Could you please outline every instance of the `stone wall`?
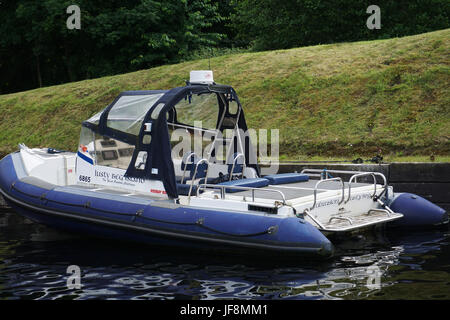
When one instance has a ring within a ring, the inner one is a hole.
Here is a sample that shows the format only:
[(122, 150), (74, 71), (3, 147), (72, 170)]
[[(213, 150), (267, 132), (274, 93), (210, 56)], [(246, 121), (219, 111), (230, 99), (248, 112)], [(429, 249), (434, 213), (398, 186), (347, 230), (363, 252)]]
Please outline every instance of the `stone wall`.
[(371, 171), (380, 172), (384, 174), (388, 180), (388, 183), (394, 187), (394, 191), (399, 192), (407, 192), (414, 193), (423, 197), (449, 211), (450, 211), (450, 163), (401, 163), (379, 164), (344, 164), (322, 163), (318, 164), (304, 163), (281, 163), (279, 170), (280, 173), (293, 172), (300, 172), (306, 168), (322, 169), (325, 168), (330, 170)]

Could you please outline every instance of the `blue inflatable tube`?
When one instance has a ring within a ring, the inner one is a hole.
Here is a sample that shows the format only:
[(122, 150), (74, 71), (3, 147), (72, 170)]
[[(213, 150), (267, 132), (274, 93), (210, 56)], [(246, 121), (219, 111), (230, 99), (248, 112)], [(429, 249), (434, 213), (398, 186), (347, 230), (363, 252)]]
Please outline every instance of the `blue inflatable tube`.
[(448, 214), (445, 210), (429, 201), (417, 195), (409, 193), (396, 193), (395, 197), (387, 204), (395, 212), (403, 213), (404, 217), (389, 224), (389, 226), (396, 227), (419, 227), (423, 228), (428, 227), (434, 227), (446, 224), (449, 222)]

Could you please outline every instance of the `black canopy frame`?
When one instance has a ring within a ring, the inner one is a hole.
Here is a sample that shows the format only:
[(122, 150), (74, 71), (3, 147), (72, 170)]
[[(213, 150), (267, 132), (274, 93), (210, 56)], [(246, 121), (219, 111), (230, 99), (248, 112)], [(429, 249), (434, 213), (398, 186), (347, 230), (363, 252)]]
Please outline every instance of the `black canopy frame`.
[[(218, 94), (218, 103), (219, 109), (216, 128), (223, 116), (234, 120), (238, 128), (245, 132), (248, 130), (241, 104), (235, 91), (231, 86), (215, 84), (187, 84), (186, 86), (174, 88), (170, 90), (132, 91), (123, 92), (107, 107), (103, 111), (97, 124), (85, 120), (82, 125), (89, 128), (97, 133), (135, 146), (132, 158), (124, 176), (162, 181), (169, 198), (177, 199), (178, 197), (174, 166), (172, 158), (167, 115), (177, 124), (175, 107), (178, 102), (194, 94), (213, 93)], [(107, 126), (108, 115), (110, 111), (122, 96), (141, 95), (148, 95), (150, 94), (163, 94), (153, 105), (144, 116), (138, 136), (111, 128)], [(246, 166), (254, 168), (259, 175), (260, 171), (258, 165), (249, 161), (249, 155), (253, 150), (250, 142), (245, 140)], [(140, 170), (135, 167), (135, 163), (140, 152), (146, 152), (145, 170)], [(236, 101), (239, 110), (235, 114), (229, 113), (229, 105), (230, 101)], [(144, 135), (151, 135), (150, 143), (144, 143)], [(223, 123), (218, 130), (233, 129)], [(159, 112), (156, 118), (153, 114), (158, 107)], [(151, 123), (151, 131), (146, 131), (147, 125)], [(164, 105), (161, 109), (160, 104)]]

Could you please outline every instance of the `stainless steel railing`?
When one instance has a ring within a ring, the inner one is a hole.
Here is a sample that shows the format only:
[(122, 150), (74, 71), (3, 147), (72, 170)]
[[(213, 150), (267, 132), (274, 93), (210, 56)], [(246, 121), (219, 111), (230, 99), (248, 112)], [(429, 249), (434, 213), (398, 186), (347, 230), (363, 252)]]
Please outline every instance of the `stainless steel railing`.
[(200, 184), (198, 188), (197, 189), (197, 196), (199, 196), (199, 193), (201, 189), (208, 189), (206, 188), (215, 189), (220, 189), (220, 195), (221, 199), (225, 199), (227, 189), (232, 189), (246, 191), (251, 191), (252, 201), (253, 202), (255, 202), (255, 191), (262, 192), (268, 192), (275, 193), (279, 194), (283, 205), (287, 204), (286, 203), (286, 198), (283, 192), (279, 190), (271, 189), (254, 188), (250, 187), (232, 186), (228, 185), (206, 184)]
[[(372, 198), (376, 197), (378, 198), (385, 193), (387, 197), (386, 191), (388, 186), (386, 177), (382, 173), (378, 172), (360, 172), (355, 174), (355, 171), (335, 170), (311, 169), (305, 169), (300, 172), (303, 173), (312, 173), (312, 175), (322, 177), (322, 174), (325, 173), (325, 180), (329, 177), (329, 173), (344, 174), (352, 174), (348, 182), (349, 186), (348, 188), (349, 190), (347, 200), (344, 202), (346, 203), (350, 200), (352, 183), (356, 183), (356, 179), (361, 177), (368, 176), (372, 176), (374, 183), (374, 193), (372, 194)], [(378, 195), (376, 194), (377, 188), (377, 181), (376, 176), (382, 177), (383, 183), (383, 189)]]
[(353, 180), (355, 180), (355, 184), (357, 178), (365, 176), (370, 176), (373, 178), (374, 182), (374, 192), (372, 196), (370, 197), (374, 198), (376, 195), (376, 189), (377, 183), (376, 176), (381, 176), (383, 180), (384, 184), (383, 187), (383, 191), (377, 196), (381, 196), (385, 191), (387, 187), (387, 181), (384, 175), (380, 173), (376, 172), (365, 172), (363, 173), (354, 174), (349, 180), (348, 193), (347, 201), (346, 199), (345, 203), (349, 202), (350, 201), (351, 193), (351, 186), (353, 182)]
[(309, 208), (309, 210), (313, 210), (315, 208), (317, 200), (317, 190), (319, 185), (326, 182), (337, 181), (341, 182), (342, 186), (341, 193), (342, 193), (340, 202), (337, 204), (341, 204), (344, 200), (344, 192), (345, 186), (343, 181), (342, 178), (338, 177), (335, 178), (319, 180), (315, 185), (314, 190), (314, 199), (313, 204), (311, 208)]
[[(205, 184), (206, 184), (208, 174), (209, 164), (208, 160), (204, 158), (202, 159), (201, 159), (196, 163), (194, 173), (191, 182), (188, 195), (188, 201), (190, 202), (191, 193), (193, 188), (194, 182), (197, 176), (198, 168), (200, 164), (205, 163), (207, 164), (206, 171), (204, 176)], [(197, 194), (198, 196), (198, 193)]]
[[(309, 212), (315, 208), (317, 204), (317, 194), (319, 185), (328, 182), (340, 182), (342, 186), (341, 189), (341, 198), (338, 204), (347, 203), (351, 198), (352, 184), (357, 183), (357, 179), (363, 177), (372, 177), (374, 190), (371, 196), (372, 198), (376, 197), (377, 201), (380, 202), (378, 198), (386, 191), (388, 186), (386, 178), (382, 173), (376, 172), (360, 172), (355, 174), (355, 171), (334, 170), (310, 169), (305, 169), (300, 173), (311, 173), (310, 176), (322, 176), (322, 173), (326, 172), (325, 178), (318, 181), (313, 188), (298, 188), (301, 189), (309, 189), (313, 191), (313, 205), (305, 210)], [(196, 196), (199, 196), (200, 190), (213, 189), (220, 189), (220, 198), (225, 199), (228, 189), (231, 189), (243, 191), (250, 191), (251, 193), (252, 202), (255, 202), (255, 191), (270, 193), (275, 193), (279, 195), (283, 205), (286, 205), (286, 196), (282, 191), (268, 188), (269, 189), (246, 187), (225, 185), (207, 184), (205, 178), (205, 183), (199, 185), (196, 191)], [(353, 174), (348, 181), (348, 192), (347, 199), (345, 199), (345, 183), (341, 177), (328, 178), (329, 174), (327, 173), (346, 174)], [(377, 196), (377, 176), (381, 177), (383, 181), (383, 190)], [(197, 166), (202, 162), (207, 161), (206, 159), (201, 159), (197, 164), (195, 172), (197, 170)], [(189, 193), (189, 201), (192, 189), (192, 184)], [(197, 175), (194, 172), (194, 177)], [(385, 205), (382, 202), (380, 204)]]

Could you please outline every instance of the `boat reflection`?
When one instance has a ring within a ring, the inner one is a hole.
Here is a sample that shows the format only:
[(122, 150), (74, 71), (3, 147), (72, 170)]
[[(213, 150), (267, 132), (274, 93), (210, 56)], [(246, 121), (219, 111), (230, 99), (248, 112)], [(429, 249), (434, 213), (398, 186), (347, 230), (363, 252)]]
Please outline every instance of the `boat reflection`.
[[(336, 241), (338, 253), (334, 259), (320, 263), (305, 261), (277, 261), (272, 257), (250, 261), (244, 257), (226, 257), (193, 252), (183, 252), (127, 243), (112, 243), (82, 236), (71, 236), (39, 226), (13, 214), (3, 214), (0, 220), (0, 288), (1, 298), (14, 299), (234, 299), (393, 299), (404, 298), (448, 299), (449, 271), (444, 266), (450, 261), (449, 230), (423, 232), (412, 235), (393, 232), (374, 232), (353, 237), (344, 241)], [(82, 288), (78, 290), (68, 290), (66, 284), (67, 277), (66, 268), (73, 264), (80, 266)]]

